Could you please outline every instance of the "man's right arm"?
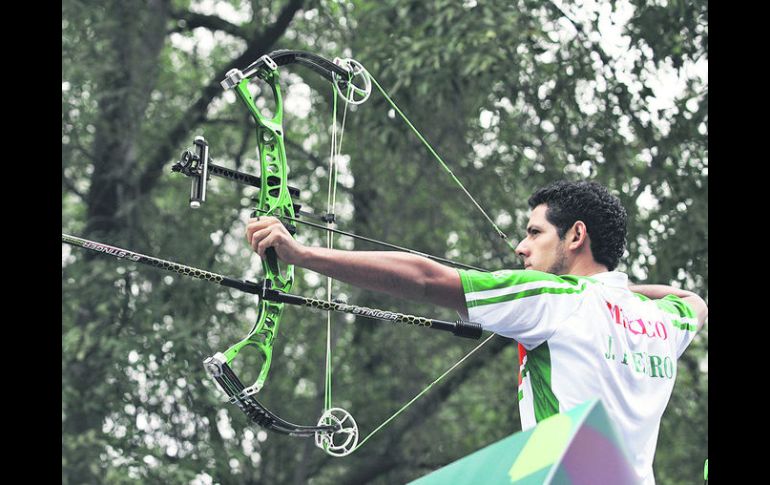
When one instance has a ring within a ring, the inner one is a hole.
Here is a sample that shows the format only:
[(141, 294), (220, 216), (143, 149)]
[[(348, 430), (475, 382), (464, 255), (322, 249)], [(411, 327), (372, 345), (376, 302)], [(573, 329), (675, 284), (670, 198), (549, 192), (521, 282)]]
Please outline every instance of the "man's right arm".
[(708, 315), (708, 309), (705, 301), (695, 293), (665, 285), (629, 285), (629, 288), (632, 292), (641, 294), (651, 299), (660, 299), (670, 295), (677, 296), (690, 305), (695, 312), (698, 322), (698, 331), (701, 329)]

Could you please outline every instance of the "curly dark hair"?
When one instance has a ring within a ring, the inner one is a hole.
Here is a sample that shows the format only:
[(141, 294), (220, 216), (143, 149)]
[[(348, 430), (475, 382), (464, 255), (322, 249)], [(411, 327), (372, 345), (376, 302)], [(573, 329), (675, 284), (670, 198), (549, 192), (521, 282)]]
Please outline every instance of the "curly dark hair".
[(583, 221), (591, 237), (590, 246), (595, 261), (606, 266), (611, 271), (616, 268), (624, 252), (627, 227), (627, 214), (619, 199), (611, 194), (608, 189), (594, 181), (582, 181), (574, 182), (562, 180), (553, 183), (536, 191), (528, 201), (531, 210), (542, 204), (547, 204), (546, 219), (557, 228), (559, 237), (563, 239), (567, 231), (578, 220)]

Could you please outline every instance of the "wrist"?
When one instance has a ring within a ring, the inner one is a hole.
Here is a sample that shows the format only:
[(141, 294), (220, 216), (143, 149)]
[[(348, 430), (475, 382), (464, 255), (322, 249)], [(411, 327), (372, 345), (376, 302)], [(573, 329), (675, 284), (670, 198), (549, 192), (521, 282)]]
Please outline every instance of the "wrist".
[(315, 250), (316, 248), (299, 244), (297, 250), (295, 254), (295, 259), (292, 264), (305, 268), (311, 269), (312, 263), (316, 257)]

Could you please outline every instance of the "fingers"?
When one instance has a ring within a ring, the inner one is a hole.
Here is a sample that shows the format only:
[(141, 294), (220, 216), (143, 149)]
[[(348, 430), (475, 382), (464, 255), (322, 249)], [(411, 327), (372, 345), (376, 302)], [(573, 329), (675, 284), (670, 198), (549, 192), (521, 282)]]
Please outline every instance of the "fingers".
[(246, 238), (248, 243), (252, 248), (260, 257), (264, 258), (267, 248), (271, 247), (275, 247), (276, 249), (284, 243), (286, 238), (291, 236), (280, 221), (274, 217), (259, 217), (249, 219), (246, 229)]
[(264, 257), (265, 250), (272, 244), (276, 243), (279, 234), (269, 227), (257, 231), (252, 234), (249, 244), (252, 248), (260, 257)]
[(271, 247), (275, 248), (278, 255), (279, 246), (283, 243), (284, 235), (274, 231), (273, 232), (269, 232), (269, 234), (258, 242), (256, 246), (252, 246), (260, 257), (263, 258), (265, 257), (266, 250)]
[(256, 232), (276, 224), (281, 225), (280, 221), (274, 217), (256, 217), (254, 218), (250, 218), (247, 222), (246, 230), (245, 234), (248, 244), (252, 245), (253, 236)]

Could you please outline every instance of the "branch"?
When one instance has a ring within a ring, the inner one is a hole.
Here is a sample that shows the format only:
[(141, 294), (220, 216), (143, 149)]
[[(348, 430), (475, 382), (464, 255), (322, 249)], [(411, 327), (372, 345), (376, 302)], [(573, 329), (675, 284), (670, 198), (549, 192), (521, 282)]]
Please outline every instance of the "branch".
[(178, 20), (177, 25), (169, 32), (174, 33), (189, 32), (197, 28), (202, 27), (212, 31), (221, 31), (240, 38), (248, 38), (248, 32), (239, 26), (231, 23), (217, 16), (206, 15), (193, 12), (186, 10), (178, 10), (171, 15)]
[[(139, 178), (138, 189), (138, 198), (152, 190), (157, 183), (165, 165), (168, 161), (168, 154), (178, 147), (193, 128), (205, 120), (208, 107), (213, 100), (221, 94), (222, 90), (220, 84), (222, 75), (210, 80), (197, 99), (180, 118), (179, 122), (171, 129), (166, 139), (166, 143), (159, 144), (154, 154), (149, 157), (149, 161)], [(270, 51), (286, 30), (297, 11), (303, 6), (303, 0), (290, 0), (275, 22), (263, 32), (255, 34), (252, 39), (246, 38), (247, 50), (240, 56), (232, 61), (227, 65), (215, 71), (221, 74), (234, 68), (243, 67)]]
[(279, 16), (275, 23), (260, 35), (253, 39), (257, 45), (265, 44), (265, 50), (267, 50), (267, 46), (272, 46), (285, 32), (297, 11), (303, 7), (304, 0), (290, 0)]

